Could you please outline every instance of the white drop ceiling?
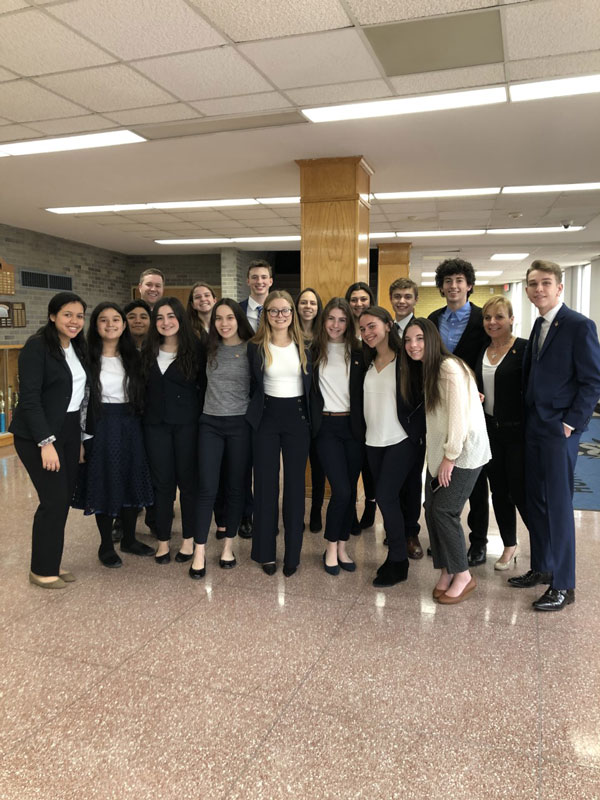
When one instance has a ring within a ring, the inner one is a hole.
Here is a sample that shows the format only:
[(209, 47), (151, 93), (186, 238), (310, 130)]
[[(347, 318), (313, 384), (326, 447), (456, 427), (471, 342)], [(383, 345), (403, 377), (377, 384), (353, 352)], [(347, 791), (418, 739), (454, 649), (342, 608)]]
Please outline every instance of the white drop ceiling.
[[(159, 246), (153, 239), (296, 235), (300, 233), (299, 205), (56, 216), (44, 210), (49, 207), (299, 195), (298, 159), (362, 154), (374, 171), (370, 189), (379, 192), (600, 181), (600, 94), (362, 121), (310, 124), (297, 115), (302, 107), (504, 84), (509, 81), (600, 73), (599, 3), (595, 0), (266, 0), (254, 4), (237, 0), (0, 0), (0, 142), (126, 128), (154, 137), (146, 143), (111, 148), (0, 159), (0, 222), (131, 254), (190, 253), (219, 247)], [(538, 236), (521, 234), (414, 241), (411, 270), (416, 279), (450, 251), (489, 269), (492, 252), (524, 252), (570, 264), (582, 263), (600, 254), (600, 191), (435, 200), (373, 201), (371, 232), (560, 225), (564, 220), (586, 226), (582, 232)], [(387, 75), (365, 32), (371, 27), (451, 16), (476, 25), (473, 14), (500, 14), (503, 61), (396, 75)], [(248, 130), (218, 130), (220, 126), (252, 124), (264, 113), (266, 125)], [(501, 281), (522, 276), (523, 263), (507, 263)], [(215, 132), (183, 136), (194, 123), (209, 124)], [(269, 249), (296, 247), (287, 243)]]

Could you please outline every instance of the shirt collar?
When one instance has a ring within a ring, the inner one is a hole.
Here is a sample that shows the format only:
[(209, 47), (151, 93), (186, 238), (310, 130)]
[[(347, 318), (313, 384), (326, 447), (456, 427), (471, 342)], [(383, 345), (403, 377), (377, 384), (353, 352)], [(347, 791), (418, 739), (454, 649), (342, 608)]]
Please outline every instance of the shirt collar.
[(404, 332), (406, 328), (411, 321), (414, 317), (414, 315), (411, 311), (411, 313), (401, 320), (395, 320), (395, 324), (399, 327), (402, 332)]
[(563, 301), (559, 301), (559, 303), (546, 313), (543, 317), (550, 325), (553, 322), (555, 318), (563, 304)]
[(471, 306), (470, 302), (468, 300), (463, 306), (456, 310), (452, 310), (447, 306), (443, 316), (447, 319), (454, 315), (458, 321), (462, 321), (468, 318), (470, 314)]
[(250, 295), (248, 298), (248, 305), (249, 309), (255, 310), (260, 307), (261, 308), (263, 308), (261, 304), (254, 300), (254, 298)]

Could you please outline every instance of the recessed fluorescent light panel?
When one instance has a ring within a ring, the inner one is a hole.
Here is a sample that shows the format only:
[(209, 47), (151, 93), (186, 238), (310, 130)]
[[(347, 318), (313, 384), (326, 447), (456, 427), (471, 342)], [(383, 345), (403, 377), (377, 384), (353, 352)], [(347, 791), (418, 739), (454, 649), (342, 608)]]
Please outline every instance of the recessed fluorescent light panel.
[(421, 284), (421, 286), (434, 286), (436, 285), (434, 281), (422, 281)]
[(495, 229), (490, 229), (486, 232), (489, 234), (511, 235), (524, 234), (536, 234), (559, 233), (568, 233), (580, 231), (584, 229), (584, 226), (570, 226), (568, 229), (561, 226), (551, 227), (523, 228)]
[(264, 205), (289, 205), (296, 204), (300, 203), (301, 197), (292, 196), (290, 197), (276, 197), (256, 198), (257, 202)]
[(372, 196), (377, 200), (381, 201), (390, 200), (415, 199), (447, 198), (452, 197), (485, 196), (495, 195), (500, 193), (500, 186), (493, 188), (461, 189), (421, 191), (401, 192), (376, 193)]
[(210, 239), (171, 239), (153, 240), (157, 243), (163, 245), (178, 245), (221, 244), (246, 243), (284, 242), (300, 241), (302, 236), (298, 236), (246, 237), (242, 237)]
[[(396, 232), (377, 232), (375, 233), (370, 233), (369, 236), (370, 239), (379, 239), (396, 238)], [(359, 238), (360, 240), (360, 235)]]
[(517, 102), (557, 97), (595, 93), (600, 92), (600, 74), (593, 75), (514, 84), (509, 85), (510, 98), (513, 102)]
[(258, 205), (258, 201), (253, 198), (245, 198), (243, 199), (202, 200), (196, 201), (157, 202), (147, 204), (152, 208), (164, 210), (173, 209), (224, 207), (232, 207)]
[(85, 149), (105, 147), (142, 142), (148, 140), (128, 130), (117, 131), (47, 139), (26, 141), (0, 145), (0, 150), (5, 154), (14, 156)]
[(491, 256), (489, 260), (496, 261), (520, 261), (528, 257), (530, 253), (496, 253)]
[(422, 277), (435, 277), (435, 272), (422, 272)]
[(490, 87), (488, 88), (428, 95), (406, 98), (397, 98), (386, 100), (314, 108), (302, 109), (302, 113), (313, 123), (382, 117), (442, 110), (455, 109), (475, 106), (502, 103), (507, 101), (506, 89), (502, 87)]
[(397, 231), (395, 236), (402, 238), (433, 237), (458, 236), (473, 236), (482, 235), (487, 232), (483, 229), (476, 230), (451, 230), (415, 231), (410, 231), (406, 232)]
[(551, 193), (575, 191), (589, 191), (600, 190), (600, 181), (593, 183), (556, 184), (543, 185), (521, 186), (509, 186), (502, 189), (502, 194), (519, 194), (542, 193), (546, 192)]

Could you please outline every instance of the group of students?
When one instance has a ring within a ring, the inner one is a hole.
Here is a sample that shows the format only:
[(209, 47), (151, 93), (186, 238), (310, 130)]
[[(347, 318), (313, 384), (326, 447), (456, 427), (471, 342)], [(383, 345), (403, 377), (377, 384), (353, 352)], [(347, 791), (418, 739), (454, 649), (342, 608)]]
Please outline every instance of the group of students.
[[(266, 261), (252, 262), (247, 273), (251, 296), (241, 304), (230, 298), (217, 299), (211, 287), (200, 282), (192, 287), (186, 309), (176, 297), (161, 297), (153, 269), (142, 275), (139, 288), (151, 289), (124, 309), (105, 301), (92, 311), (86, 343), (83, 332), (86, 303), (73, 293), (60, 293), (50, 300), (47, 324), (25, 344), (19, 359), (20, 401), (12, 422), (16, 450), (38, 491), (40, 503), (34, 519), (30, 581), (46, 588), (61, 588), (75, 577), (61, 567), (65, 523), (70, 504), (95, 517), (100, 536), (99, 557), (104, 567), (121, 567), (111, 531), (113, 518), (122, 520), (121, 552), (154, 557), (157, 564), (169, 564), (173, 505), (179, 488), (183, 542), (174, 560), (189, 563), (189, 576), (197, 581), (206, 575), (205, 549), (213, 513), (223, 548), (218, 564), (226, 570), (237, 565), (232, 543), (238, 530), (252, 536), (251, 556), (269, 576), (276, 572), (281, 460), (284, 468), (282, 498), (284, 576), (293, 576), (300, 563), (304, 528), (306, 460), (310, 457), (313, 486), (310, 529), (320, 531), (325, 477), (332, 488), (325, 521), (323, 567), (330, 576), (357, 568), (346, 548), (351, 534), (373, 523), (377, 504), (382, 512), (389, 554), (373, 579), (374, 586), (389, 587), (407, 579), (410, 558), (423, 557), (418, 537), (422, 470), (426, 458), (425, 515), (434, 567), (441, 572), (432, 594), (440, 604), (458, 604), (477, 587), (469, 568), (482, 562), (481, 533), (467, 553), (460, 517), (468, 498), (477, 519), (475, 488), (487, 474), (505, 551), (495, 568), (506, 569), (516, 553), (516, 506), (526, 521), (523, 478), (521, 365), (525, 342), (512, 337), (512, 308), (503, 296), (492, 297), (481, 311), (467, 300), (476, 279), (470, 265), (457, 259), (439, 265), (435, 280), (448, 305), (427, 319), (413, 316), (419, 290), (411, 280), (399, 278), (389, 289), (396, 318), (375, 303), (369, 286), (358, 282), (323, 306), (317, 291), (306, 287), (294, 302), (286, 291), (272, 291), (272, 272)], [(145, 506), (158, 541), (157, 551), (135, 538), (136, 516)], [(356, 486), (362, 471), (366, 509), (360, 521), (356, 518)]]

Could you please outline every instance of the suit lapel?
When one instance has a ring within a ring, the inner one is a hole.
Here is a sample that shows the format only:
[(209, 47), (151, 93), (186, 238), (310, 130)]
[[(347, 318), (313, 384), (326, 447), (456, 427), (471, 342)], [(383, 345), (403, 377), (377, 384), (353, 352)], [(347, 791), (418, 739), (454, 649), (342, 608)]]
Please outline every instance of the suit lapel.
[(549, 329), (538, 357), (538, 360), (544, 356), (562, 324), (564, 320), (566, 306), (563, 303), (563, 305), (550, 325)]

